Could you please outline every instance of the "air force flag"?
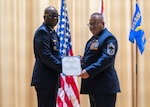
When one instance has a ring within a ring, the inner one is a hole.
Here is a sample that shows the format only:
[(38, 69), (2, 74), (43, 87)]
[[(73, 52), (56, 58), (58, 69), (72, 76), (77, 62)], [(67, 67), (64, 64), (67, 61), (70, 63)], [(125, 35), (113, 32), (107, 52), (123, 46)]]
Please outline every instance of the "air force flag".
[(132, 18), (132, 23), (130, 31), (129, 39), (133, 44), (134, 42), (134, 38), (136, 41), (136, 43), (141, 53), (142, 54), (144, 50), (145, 46), (146, 40), (143, 29), (142, 28), (142, 23), (141, 25), (142, 18), (141, 13), (137, 2), (136, 4), (136, 8), (133, 19)]

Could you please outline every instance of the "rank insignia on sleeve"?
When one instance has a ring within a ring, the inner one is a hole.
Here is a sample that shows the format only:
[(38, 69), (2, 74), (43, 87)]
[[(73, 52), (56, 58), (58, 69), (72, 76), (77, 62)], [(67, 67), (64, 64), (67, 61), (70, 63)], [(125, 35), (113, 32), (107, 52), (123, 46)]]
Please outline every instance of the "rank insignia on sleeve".
[(109, 43), (107, 46), (107, 53), (110, 55), (114, 55), (115, 53), (115, 45), (113, 43)]

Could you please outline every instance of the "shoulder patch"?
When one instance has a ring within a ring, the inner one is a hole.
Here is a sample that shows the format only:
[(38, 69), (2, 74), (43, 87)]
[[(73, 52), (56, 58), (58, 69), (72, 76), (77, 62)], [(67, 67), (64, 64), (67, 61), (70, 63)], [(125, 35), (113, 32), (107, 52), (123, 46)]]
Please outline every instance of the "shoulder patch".
[(112, 42), (108, 44), (107, 47), (107, 53), (110, 55), (114, 55), (115, 53), (115, 46)]

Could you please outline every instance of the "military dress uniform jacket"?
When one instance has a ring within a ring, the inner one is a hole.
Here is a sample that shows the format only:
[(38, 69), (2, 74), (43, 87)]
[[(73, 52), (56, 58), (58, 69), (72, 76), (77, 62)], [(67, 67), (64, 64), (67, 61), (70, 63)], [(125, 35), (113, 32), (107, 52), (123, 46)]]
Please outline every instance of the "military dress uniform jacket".
[(59, 50), (59, 39), (57, 35), (53, 30), (43, 23), (37, 30), (35, 33), (34, 38), (34, 49), (35, 59), (35, 63), (33, 71), (32, 79), (31, 84), (31, 86), (35, 86), (45, 88), (53, 88), (58, 86), (59, 84), (59, 78), (61, 70), (61, 60)]
[(82, 65), (82, 69), (86, 69), (86, 70), (90, 76), (88, 79), (83, 79), (82, 78), (80, 94), (111, 94), (115, 93), (120, 92), (120, 88), (118, 79), (114, 65), (115, 58), (118, 48), (118, 46), (116, 38), (105, 28), (102, 32), (100, 32), (98, 36), (94, 36), (87, 42), (83, 58)]

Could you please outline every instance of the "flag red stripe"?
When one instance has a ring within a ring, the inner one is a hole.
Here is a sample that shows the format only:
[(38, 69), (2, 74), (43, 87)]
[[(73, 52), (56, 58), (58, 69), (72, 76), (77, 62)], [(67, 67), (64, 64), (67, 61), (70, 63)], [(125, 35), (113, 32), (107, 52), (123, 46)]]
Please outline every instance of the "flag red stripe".
[(57, 96), (57, 104), (60, 106), (58, 107), (63, 107), (63, 102), (59, 96)]
[(71, 48), (69, 51), (69, 55), (72, 56), (73, 56), (73, 53)]
[(70, 84), (73, 90), (78, 101), (78, 103), (80, 103), (79, 98), (78, 87), (77, 89), (76, 82), (74, 80), (73, 76), (68, 77), (70, 76), (68, 76), (66, 79), (68, 80), (65, 80), (69, 83), (67, 84)]
[[(64, 94), (65, 98), (64, 99), (68, 107), (73, 107), (71, 100), (70, 100), (68, 95), (67, 94), (65, 90), (65, 84), (64, 79), (61, 77), (63, 76), (60, 77), (61, 81), (61, 86), (64, 91), (65, 96)], [(68, 76), (65, 77), (65, 78), (66, 79)], [(67, 86), (68, 84), (69, 83), (66, 84)], [(67, 80), (66, 81), (67, 83)], [(60, 107), (61, 107), (61, 106), (60, 105)]]
[(65, 90), (65, 101), (68, 107), (73, 107), (72, 103), (68, 96), (67, 95)]

